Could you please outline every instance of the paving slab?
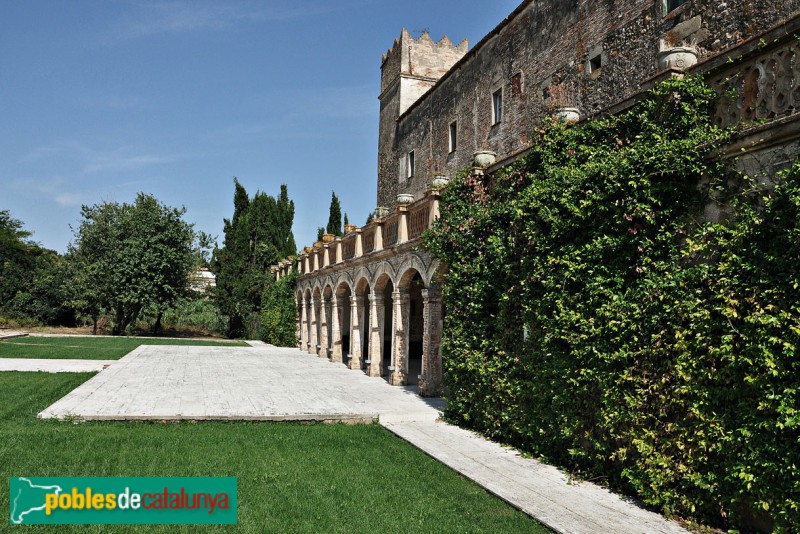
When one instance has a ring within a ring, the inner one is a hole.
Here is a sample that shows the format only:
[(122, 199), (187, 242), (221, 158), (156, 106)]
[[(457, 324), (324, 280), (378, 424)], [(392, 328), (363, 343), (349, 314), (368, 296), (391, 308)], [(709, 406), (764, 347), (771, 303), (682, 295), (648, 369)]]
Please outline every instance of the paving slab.
[(64, 359), (38, 359), (16, 358), (0, 358), (0, 371), (13, 371), (36, 372), (61, 373), (71, 372), (76, 373), (101, 371), (111, 365), (116, 363), (116, 360), (86, 360)]
[(141, 346), (40, 413), (41, 418), (82, 418), (86, 420), (273, 420), (351, 422), (375, 421), (384, 416), (391, 420), (436, 420), (444, 404), (441, 399), (423, 399), (410, 388), (396, 388), (384, 381), (293, 349), (281, 349), (266, 344), (256, 347)]

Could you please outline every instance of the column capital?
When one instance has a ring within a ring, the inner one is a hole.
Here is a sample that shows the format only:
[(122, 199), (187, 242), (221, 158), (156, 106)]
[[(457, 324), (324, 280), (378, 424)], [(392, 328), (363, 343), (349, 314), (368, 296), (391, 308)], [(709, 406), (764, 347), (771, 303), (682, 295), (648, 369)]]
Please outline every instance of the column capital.
[(442, 298), (442, 290), (439, 288), (428, 288), (421, 290), (421, 296), (425, 302), (439, 302)]
[(410, 295), (410, 291), (408, 288), (404, 288), (396, 287), (392, 292), (392, 299), (395, 300), (404, 298)]

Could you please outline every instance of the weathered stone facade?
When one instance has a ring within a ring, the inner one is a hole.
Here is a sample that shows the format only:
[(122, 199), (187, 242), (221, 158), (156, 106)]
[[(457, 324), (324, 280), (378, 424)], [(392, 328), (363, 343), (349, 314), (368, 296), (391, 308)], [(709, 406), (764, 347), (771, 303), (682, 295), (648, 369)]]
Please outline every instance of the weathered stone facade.
[[(793, 163), (800, 150), (800, 0), (730, 0), (714, 3), (701, 0), (527, 0), (468, 53), (466, 41), (454, 46), (446, 36), (436, 44), (426, 33), (414, 40), (404, 29), (382, 61), (377, 217), (363, 228), (352, 228), (344, 238), (306, 248), (299, 258), (274, 267), (277, 277), (298, 268), (298, 340), (302, 349), (400, 385), (419, 385), (420, 394), (437, 395), (442, 386), (442, 307), (440, 283), (443, 267), (421, 248), (421, 235), (438, 216), (439, 188), (459, 170), (472, 167), (474, 173), (490, 172), (524, 153), (530, 146), (529, 133), (562, 107), (584, 116), (618, 112), (632, 105), (638, 95), (665, 78), (689, 71), (701, 74), (722, 93), (731, 89), (715, 114), (719, 126), (739, 125), (730, 145), (720, 148), (719, 157), (735, 158), (738, 168), (769, 186), (777, 172)], [(708, 207), (706, 218), (723, 219), (725, 208)]]
[[(788, 20), (800, 10), (800, 0), (730, 0), (723, 3), (700, 0), (689, 0), (667, 14), (661, 0), (530, 0), (522, 3), (513, 13), (441, 78), (433, 89), (397, 117), (382, 111), (380, 128), (382, 148), (378, 180), (378, 206), (393, 206), (397, 193), (420, 194), (437, 174), (449, 176), (470, 165), (475, 151), (492, 150), (502, 159), (529, 147), (529, 134), (554, 107), (576, 107), (583, 116), (591, 115), (639, 93), (641, 85), (664, 69), (658, 67), (659, 50), (685, 44), (694, 47), (701, 62), (725, 51)], [(500, 122), (493, 121), (493, 95), (499, 91), (502, 96), (503, 111)], [(402, 163), (413, 150), (416, 161), (415, 175), (407, 180)], [(449, 129), (456, 122), (458, 143), (454, 151), (450, 150)], [(397, 65), (384, 63), (383, 77)]]

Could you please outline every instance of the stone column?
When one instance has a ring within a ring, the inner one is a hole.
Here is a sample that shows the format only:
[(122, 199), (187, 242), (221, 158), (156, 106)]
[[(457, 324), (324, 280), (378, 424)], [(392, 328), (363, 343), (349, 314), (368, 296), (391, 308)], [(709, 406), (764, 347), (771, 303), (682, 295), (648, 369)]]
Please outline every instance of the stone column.
[(423, 308), (423, 350), (422, 373), (419, 383), (419, 395), (432, 397), (441, 395), (442, 389), (442, 360), (441, 353), (442, 327), (443, 318), (442, 313), (441, 291), (439, 287), (422, 290)]
[(369, 376), (379, 377), (382, 376), (383, 368), (382, 370), (384, 322), (385, 309), (383, 292), (374, 292), (369, 295), (370, 309), (369, 366), (368, 372)]
[(309, 340), (308, 333), (309, 335), (308, 312), (308, 304), (305, 296), (302, 296), (301, 309), (300, 342), (300, 349), (304, 351), (308, 351)]
[(298, 302), (296, 310), (296, 332), (295, 336), (296, 342), (302, 349), (302, 304)]
[(312, 268), (314, 272), (318, 271), (320, 267), (319, 260), (319, 252), (318, 250), (314, 250), (311, 254), (313, 255), (313, 264)]
[(392, 294), (393, 318), (393, 334), (391, 376), (391, 385), (403, 386), (407, 384), (408, 380), (408, 349), (410, 325), (410, 295), (408, 289), (395, 289)]
[(337, 237), (335, 241), (335, 263), (338, 264), (343, 262), (343, 243), (342, 245), (343, 237)]
[(308, 254), (305, 254), (303, 258), (303, 266), (304, 264), (303, 270), (303, 274), (308, 274), (311, 272), (311, 268), (310, 261)]
[(330, 264), (330, 244), (326, 244), (323, 248), (322, 255), (323, 253), (323, 258), (322, 267), (328, 267)]
[(361, 343), (362, 337), (361, 322), (361, 308), (359, 304), (360, 297), (353, 295), (350, 299), (351, 328), (350, 337), (350, 369), (361, 370), (362, 366), (362, 356)]
[(354, 258), (358, 258), (363, 256), (363, 247), (362, 234), (363, 232), (361, 228), (357, 228), (355, 232), (356, 234), (355, 241)]
[(318, 329), (316, 308), (317, 298), (312, 295), (310, 302), (310, 328), (309, 339), (308, 354), (317, 354), (318, 336)]
[(404, 206), (398, 206), (397, 210), (398, 212), (397, 244), (403, 243), (408, 241), (408, 208)]
[(375, 252), (383, 250), (383, 245), (382, 230), (383, 224), (380, 220), (375, 222), (374, 247)]
[(329, 341), (328, 324), (327, 300), (324, 295), (320, 298), (320, 303), (319, 326), (320, 324), (319, 346), (317, 351), (317, 355), (322, 358), (328, 358)]
[(334, 291), (331, 298), (331, 316), (330, 320), (331, 326), (331, 354), (330, 358), (332, 362), (339, 363), (343, 363), (342, 343), (342, 339), (340, 323), (340, 318), (341, 309), (338, 297)]

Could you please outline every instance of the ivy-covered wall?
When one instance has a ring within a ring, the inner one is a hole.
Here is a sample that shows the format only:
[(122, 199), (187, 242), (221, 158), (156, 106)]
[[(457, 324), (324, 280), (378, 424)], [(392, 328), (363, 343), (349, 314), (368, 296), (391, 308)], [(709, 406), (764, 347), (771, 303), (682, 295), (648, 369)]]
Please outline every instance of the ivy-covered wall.
[[(721, 527), (789, 530), (800, 523), (800, 357), (800, 225), (800, 163), (779, 177), (775, 189), (761, 190), (745, 176), (734, 174), (712, 154), (728, 135), (713, 126), (708, 114), (717, 95), (696, 77), (665, 82), (627, 113), (569, 128), (553, 121), (539, 131), (529, 156), (486, 178), (463, 173), (444, 191), (439, 222), (426, 236), (427, 247), (449, 266), (444, 283), (446, 310), (443, 348), (449, 419), (540, 456), (584, 478), (596, 478), (640, 497), (648, 505), (667, 513)], [(707, 222), (698, 215), (711, 199), (726, 204), (731, 217), (722, 223)]]

